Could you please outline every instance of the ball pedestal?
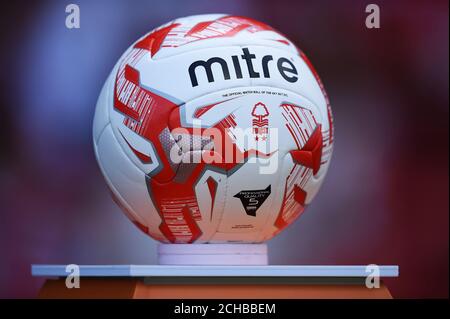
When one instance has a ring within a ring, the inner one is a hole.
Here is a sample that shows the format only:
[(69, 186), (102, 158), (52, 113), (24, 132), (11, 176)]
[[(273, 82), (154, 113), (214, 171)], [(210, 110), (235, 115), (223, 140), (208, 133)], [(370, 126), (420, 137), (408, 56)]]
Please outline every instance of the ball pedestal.
[(268, 252), (266, 244), (159, 244), (157, 249), (158, 261), (158, 265), (242, 265), (268, 265)]

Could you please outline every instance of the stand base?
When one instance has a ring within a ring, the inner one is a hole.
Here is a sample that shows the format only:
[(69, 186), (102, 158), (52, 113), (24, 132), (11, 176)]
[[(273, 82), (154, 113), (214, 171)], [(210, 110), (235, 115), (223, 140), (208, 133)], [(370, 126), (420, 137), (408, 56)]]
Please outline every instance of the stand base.
[(268, 265), (267, 244), (159, 244), (157, 252), (159, 265)]
[(342, 278), (329, 278), (330, 282), (295, 284), (297, 283), (243, 283), (239, 284), (233, 283), (228, 284), (222, 283), (218, 284), (204, 283), (150, 283), (138, 278), (83, 278), (79, 289), (67, 289), (65, 285), (65, 278), (47, 280), (37, 296), (44, 299), (57, 298), (89, 298), (100, 299), (104, 298), (139, 299), (346, 299), (350, 298), (365, 299), (391, 299), (392, 296), (386, 286), (381, 281), (380, 288), (369, 289), (362, 283), (347, 281)]

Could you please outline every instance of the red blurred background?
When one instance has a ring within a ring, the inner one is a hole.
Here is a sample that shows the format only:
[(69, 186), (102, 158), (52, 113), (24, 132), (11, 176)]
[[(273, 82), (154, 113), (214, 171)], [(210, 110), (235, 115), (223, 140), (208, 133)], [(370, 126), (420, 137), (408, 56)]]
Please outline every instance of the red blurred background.
[(121, 54), (132, 42), (151, 29), (177, 17), (203, 13), (229, 13), (247, 16), (263, 21), (286, 34), (309, 56), (322, 78), (331, 99), (336, 127), (335, 150), (327, 178), (318, 196), (301, 218), (269, 243), (271, 264), (399, 264), (401, 277), (385, 280), (395, 297), (448, 297), (449, 246), (448, 145), (449, 76), (448, 1), (376, 1), (381, 10), (381, 29), (365, 28), (365, 6), (372, 2), (356, 1), (72, 1), (81, 7), (81, 28), (69, 30), (65, 26), (65, 1), (16, 1), (1, 5), (1, 46), (0, 130), (0, 298), (34, 297), (43, 281), (30, 275), (30, 263), (127, 264), (156, 263), (155, 242), (137, 230), (112, 202), (95, 160), (92, 144), (92, 120), (97, 96), (106, 77)]

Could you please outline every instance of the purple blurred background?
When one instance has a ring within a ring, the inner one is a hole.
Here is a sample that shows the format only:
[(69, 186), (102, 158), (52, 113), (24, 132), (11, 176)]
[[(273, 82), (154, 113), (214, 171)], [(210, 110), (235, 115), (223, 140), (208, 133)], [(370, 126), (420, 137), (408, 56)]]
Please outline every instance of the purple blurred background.
[(269, 243), (272, 264), (399, 264), (400, 278), (385, 280), (395, 297), (448, 297), (449, 247), (448, 146), (449, 86), (448, 1), (375, 1), (381, 7), (381, 29), (365, 28), (365, 7), (370, 1), (159, 1), (78, 1), (81, 11), (81, 28), (69, 30), (65, 26), (65, 1), (44, 2), (16, 1), (1, 5), (1, 47), (0, 130), (0, 297), (34, 297), (43, 281), (30, 275), (30, 263), (127, 264), (156, 263), (156, 243), (135, 228), (111, 199), (94, 157), (91, 130), (95, 103), (103, 82), (121, 54), (132, 42), (151, 29), (177, 17), (203, 13), (229, 13), (248, 16), (265, 22), (281, 31), (298, 44), (310, 58), (321, 76), (331, 100), (336, 128), (335, 149), (328, 176), (317, 198), (301, 218)]

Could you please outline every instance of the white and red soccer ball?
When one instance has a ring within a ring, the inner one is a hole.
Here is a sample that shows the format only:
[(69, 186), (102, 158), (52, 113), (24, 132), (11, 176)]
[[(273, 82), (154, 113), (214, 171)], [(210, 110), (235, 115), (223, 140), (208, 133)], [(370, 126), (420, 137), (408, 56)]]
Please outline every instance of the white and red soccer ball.
[(93, 129), (95, 153), (101, 169), (114, 198), (128, 216), (142, 231), (161, 242), (182, 243), (215, 243), (228, 242), (257, 243), (270, 239), (300, 216), (316, 194), (325, 176), (332, 152), (333, 132), (331, 111), (327, 97), (320, 80), (306, 57), (291, 41), (269, 26), (249, 18), (225, 15), (200, 15), (178, 19), (150, 32), (135, 43), (124, 53), (106, 81), (97, 103)]

